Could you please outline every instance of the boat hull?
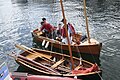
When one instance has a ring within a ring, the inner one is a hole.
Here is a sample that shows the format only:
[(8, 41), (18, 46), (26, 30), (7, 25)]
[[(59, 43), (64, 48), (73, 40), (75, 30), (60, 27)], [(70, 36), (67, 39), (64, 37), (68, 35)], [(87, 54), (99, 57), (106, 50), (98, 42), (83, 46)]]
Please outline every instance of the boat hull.
[[(60, 73), (56, 72), (57, 71), (53, 69), (52, 71), (51, 68), (45, 66), (40, 63), (39, 62), (38, 60), (34, 59), (30, 59), (27, 57), (26, 56), (30, 53), (24, 52), (22, 53), (16, 58), (16, 62), (22, 66), (23, 66), (27, 69), (29, 70), (27, 71), (32, 71), (32, 73), (41, 75), (42, 74), (52, 76), (56, 76), (69, 77), (74, 78), (72, 77), (78, 76), (76, 77), (80, 79), (89, 80), (87, 79), (92, 80), (95, 76), (97, 79), (93, 79), (95, 80), (102, 80), (100, 79), (101, 71), (102, 70), (96, 71), (98, 72), (93, 72), (82, 74), (76, 74), (78, 75), (74, 74), (69, 74), (71, 75), (67, 74), (69, 75), (62, 74), (58, 74)], [(56, 57), (56, 59), (62, 58), (63, 56), (63, 54), (58, 53), (44, 50), (34, 49), (32, 49), (39, 53), (43, 53), (45, 55), (51, 55), (52, 57)], [(94, 64), (87, 61), (83, 60), (82, 61), (82, 62), (85, 66), (90, 67)], [(79, 65), (80, 60), (78, 59), (80, 58), (73, 57), (73, 59), (75, 63), (76, 66)], [(66, 55), (64, 55), (65, 60), (69, 60), (70, 60), (70, 56)], [(71, 61), (67, 61), (69, 62)], [(56, 73), (54, 73), (55, 71)]]
[[(103, 80), (101, 78), (102, 77), (102, 71), (99, 72), (98, 74), (82, 75), (82, 76), (80, 75), (80, 76), (60, 76), (60, 75), (55, 75), (55, 76), (58, 76), (58, 77), (70, 77), (67, 79), (66, 80), (68, 80), (69, 78), (75, 78), (76, 77), (78, 80)], [(46, 76), (51, 76), (51, 77), (54, 76), (54, 75), (51, 75), (51, 74), (45, 74), (28, 67), (22, 64), (20, 62), (16, 61), (20, 66), (23, 69), (26, 69), (26, 72), (30, 73), (30, 74), (35, 74), (35, 75), (46, 75)], [(65, 80), (63, 79), (63, 80)], [(54, 79), (53, 79), (54, 80)], [(71, 79), (72, 80), (72, 79)], [(74, 79), (73, 80), (74, 80)]]
[[(87, 54), (98, 55), (99, 57), (102, 46), (102, 43), (99, 43), (94, 40), (94, 41), (90, 43), (90, 44), (86, 42), (85, 44), (75, 45), (71, 45), (72, 52), (74, 53), (73, 56), (80, 56), (76, 53)], [(63, 51), (67, 51), (68, 53), (69, 49), (67, 44), (62, 44), (58, 41), (54, 40), (54, 41), (48, 38), (42, 37), (44, 36), (39, 36), (32, 32), (33, 40), (33, 42), (40, 43), (42, 43), (44, 39), (45, 40), (47, 41), (45, 42), (49, 42), (49, 48), (52, 49), (50, 48), (51, 46), (55, 49), (57, 49), (57, 51), (61, 51), (62, 48)]]

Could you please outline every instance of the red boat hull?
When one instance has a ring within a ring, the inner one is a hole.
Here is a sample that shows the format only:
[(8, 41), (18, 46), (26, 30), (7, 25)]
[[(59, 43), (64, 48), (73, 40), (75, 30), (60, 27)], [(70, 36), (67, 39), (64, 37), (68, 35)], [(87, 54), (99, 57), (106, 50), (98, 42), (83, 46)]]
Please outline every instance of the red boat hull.
[(66, 77), (62, 77), (50, 76), (36, 75), (32, 75), (25, 73), (15, 72), (14, 74), (13, 72), (11, 76), (13, 80), (81, 80), (79, 79), (70, 78)]

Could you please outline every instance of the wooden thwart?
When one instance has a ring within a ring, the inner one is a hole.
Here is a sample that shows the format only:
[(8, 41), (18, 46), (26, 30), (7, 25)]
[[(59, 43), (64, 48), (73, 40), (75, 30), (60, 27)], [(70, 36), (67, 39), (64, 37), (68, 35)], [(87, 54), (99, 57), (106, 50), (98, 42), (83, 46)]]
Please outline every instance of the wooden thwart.
[(33, 60), (38, 57), (38, 56), (30, 54), (25, 57), (28, 58), (32, 60)]
[[(27, 55), (26, 58), (28, 58), (32, 60), (38, 57), (40, 57), (41, 59), (42, 56), (38, 54), (37, 55), (31, 54)], [(53, 57), (51, 56), (46, 55), (45, 59), (46, 58), (49, 59)]]
[(51, 68), (55, 68), (66, 60), (62, 59), (60, 60), (51, 66)]
[(83, 66), (78, 65), (75, 69), (76, 70), (77, 70)]

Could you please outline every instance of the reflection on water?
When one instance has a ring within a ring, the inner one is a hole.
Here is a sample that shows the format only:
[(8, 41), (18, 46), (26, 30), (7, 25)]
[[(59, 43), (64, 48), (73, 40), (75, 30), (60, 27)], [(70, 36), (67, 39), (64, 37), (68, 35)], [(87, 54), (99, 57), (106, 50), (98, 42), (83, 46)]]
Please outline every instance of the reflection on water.
[[(7, 54), (11, 53), (13, 51), (19, 54), (20, 50), (14, 47), (14, 44), (23, 44), (29, 47), (32, 47), (32, 40), (31, 31), (36, 28), (39, 27), (39, 21), (40, 23), (42, 17), (46, 17), (49, 23), (50, 22), (52, 25), (56, 26), (62, 18), (62, 15), (59, 0), (23, 0), (26, 2), (17, 2), (20, 0), (13, 1), (15, 0), (1, 0), (0, 5), (0, 60), (1, 62), (5, 60), (8, 63), (10, 71), (14, 71), (17, 69), (18, 65), (14, 60), (13, 58), (7, 56)], [(118, 0), (87, 0), (87, 13), (89, 22), (90, 36), (94, 38), (103, 43), (103, 47), (101, 53), (100, 59), (101, 63), (101, 67), (103, 70), (103, 79), (106, 80), (119, 80), (120, 76), (120, 71), (119, 73), (120, 67), (119, 68), (120, 54), (120, 45), (119, 47), (120, 39), (120, 35), (119, 37), (120, 31), (120, 1)], [(83, 1), (77, 0), (64, 0), (64, 3), (65, 13), (67, 20), (75, 26), (76, 31), (82, 31), (86, 35), (85, 18), (84, 20), (83, 7)], [(55, 3), (52, 2), (55, 1)]]

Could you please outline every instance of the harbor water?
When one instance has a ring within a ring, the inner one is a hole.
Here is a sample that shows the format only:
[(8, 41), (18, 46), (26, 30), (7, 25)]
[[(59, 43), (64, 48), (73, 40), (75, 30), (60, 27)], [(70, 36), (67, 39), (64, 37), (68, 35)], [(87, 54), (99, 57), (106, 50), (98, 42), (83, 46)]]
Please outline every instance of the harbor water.
[[(1, 62), (5, 61), (8, 65), (10, 71), (16, 71), (19, 66), (12, 57), (11, 57), (7, 55), (13, 53), (11, 52), (16, 52), (18, 56), (18, 54), (22, 51), (18, 49), (13, 45), (17, 44), (21, 44), (25, 45), (29, 47), (33, 47), (34, 43), (32, 38), (31, 31), (35, 29), (40, 27), (40, 23), (42, 18), (45, 17), (49, 23), (50, 23), (55, 26), (60, 22), (62, 18), (62, 14), (59, 0), (0, 0), (0, 62)], [(102, 79), (105, 80), (119, 80), (120, 78), (120, 63), (119, 65), (120, 59), (120, 35), (119, 37), (120, 31), (120, 0), (86, 0), (87, 11), (88, 21), (90, 36), (92, 38), (94, 38), (103, 44), (102, 49), (100, 55), (100, 62), (102, 71)], [(65, 8), (65, 14), (67, 21), (73, 24), (75, 28), (76, 31), (80, 31), (84, 34), (86, 34), (86, 30), (85, 19), (83, 11), (83, 0), (63, 0), (64, 10)]]

